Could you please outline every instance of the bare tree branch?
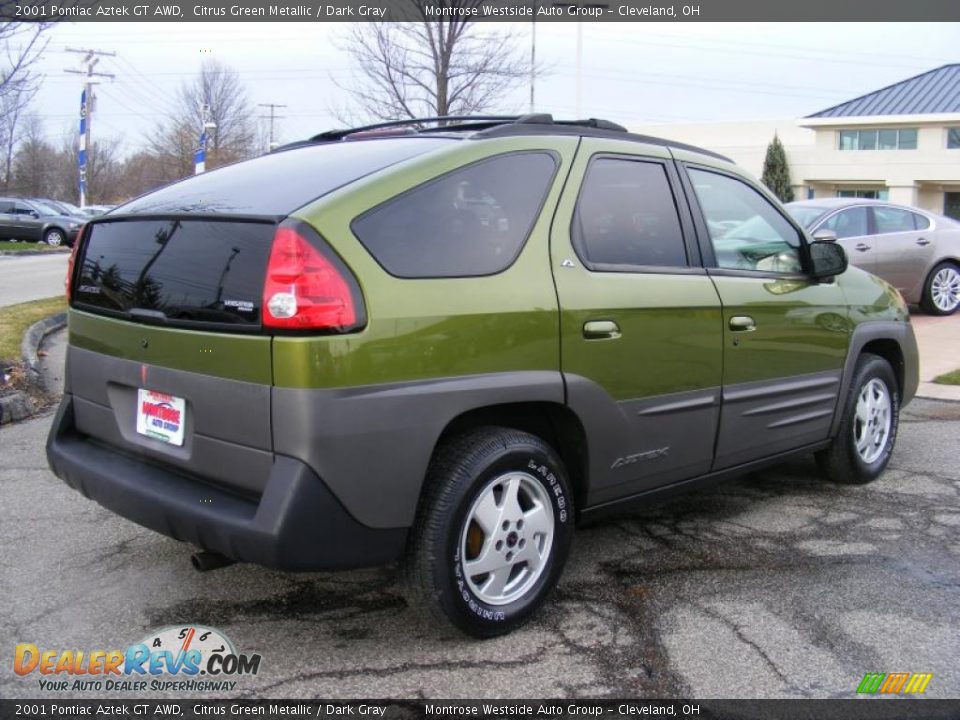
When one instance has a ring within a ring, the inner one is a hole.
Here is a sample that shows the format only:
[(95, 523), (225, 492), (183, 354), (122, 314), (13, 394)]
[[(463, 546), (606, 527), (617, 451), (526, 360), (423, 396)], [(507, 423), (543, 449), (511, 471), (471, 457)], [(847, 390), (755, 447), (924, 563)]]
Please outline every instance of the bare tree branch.
[[(518, 49), (516, 32), (494, 29), (457, 14), (438, 17), (427, 13), (427, 6), (459, 10), (478, 7), (482, 0), (405, 0), (407, 14), (418, 19), (413, 22), (385, 22), (356, 25), (340, 44), (353, 61), (357, 76), (347, 84), (336, 83), (352, 99), (355, 110), (350, 116), (359, 115), (368, 120), (388, 120), (431, 116), (468, 115), (489, 111), (530, 74), (529, 59)], [(335, 111), (340, 120), (347, 114)]]
[[(44, 33), (51, 25), (50, 23), (25, 23), (0, 20), (0, 100), (12, 94), (29, 94), (36, 90), (39, 76), (31, 69), (46, 47), (47, 43)], [(0, 2), (0, 18), (7, 18), (10, 2)]]

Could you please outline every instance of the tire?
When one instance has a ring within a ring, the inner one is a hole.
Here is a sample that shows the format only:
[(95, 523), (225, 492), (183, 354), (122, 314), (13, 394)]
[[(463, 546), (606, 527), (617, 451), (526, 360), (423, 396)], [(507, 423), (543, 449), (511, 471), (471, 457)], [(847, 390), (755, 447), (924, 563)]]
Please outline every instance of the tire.
[(46, 245), (54, 247), (59, 247), (65, 244), (66, 234), (58, 228), (51, 228), (45, 232), (43, 236), (43, 241)]
[(887, 466), (895, 443), (898, 428), (900, 403), (898, 383), (888, 362), (877, 355), (865, 353), (858, 359), (848, 395), (844, 403), (843, 415), (837, 435), (829, 446), (816, 454), (818, 465), (827, 479), (840, 484), (866, 484), (876, 479)]
[(921, 307), (927, 314), (944, 316), (953, 314), (960, 306), (960, 267), (950, 262), (942, 262), (933, 268), (924, 284)]
[(560, 576), (571, 546), (574, 518), (573, 498), (563, 464), (552, 448), (537, 436), (511, 429), (490, 427), (478, 429), (444, 443), (431, 462), (416, 524), (412, 532), (402, 573), (410, 605), (475, 637), (486, 638), (508, 633), (526, 621), (544, 602)]

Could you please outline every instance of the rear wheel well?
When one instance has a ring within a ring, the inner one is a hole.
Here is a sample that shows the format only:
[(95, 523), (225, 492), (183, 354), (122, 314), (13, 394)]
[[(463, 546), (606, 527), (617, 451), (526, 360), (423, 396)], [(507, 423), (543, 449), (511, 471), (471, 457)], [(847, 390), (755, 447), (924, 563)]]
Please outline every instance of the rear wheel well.
[(583, 508), (587, 487), (588, 451), (585, 432), (579, 418), (567, 407), (558, 403), (542, 402), (529, 402), (488, 406), (467, 411), (452, 419), (443, 430), (434, 448), (433, 454), (448, 439), (480, 427), (504, 427), (527, 432), (544, 440), (557, 452), (565, 465), (574, 494), (576, 508)]
[(895, 340), (889, 339), (877, 339), (866, 343), (861, 350), (861, 354), (866, 353), (870, 353), (881, 357), (888, 362), (892, 369), (897, 380), (900, 395), (902, 399), (904, 384), (904, 360), (902, 351), (899, 344)]

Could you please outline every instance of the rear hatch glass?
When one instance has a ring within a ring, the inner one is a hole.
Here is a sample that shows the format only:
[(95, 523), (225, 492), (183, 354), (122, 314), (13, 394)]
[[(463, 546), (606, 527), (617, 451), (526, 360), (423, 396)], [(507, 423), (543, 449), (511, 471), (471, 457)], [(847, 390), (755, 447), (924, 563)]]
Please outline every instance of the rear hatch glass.
[(255, 331), (259, 329), (264, 278), (275, 227), (274, 223), (203, 219), (131, 219), (92, 223), (83, 246), (74, 283), (73, 301), (76, 308), (136, 321), (167, 325)]

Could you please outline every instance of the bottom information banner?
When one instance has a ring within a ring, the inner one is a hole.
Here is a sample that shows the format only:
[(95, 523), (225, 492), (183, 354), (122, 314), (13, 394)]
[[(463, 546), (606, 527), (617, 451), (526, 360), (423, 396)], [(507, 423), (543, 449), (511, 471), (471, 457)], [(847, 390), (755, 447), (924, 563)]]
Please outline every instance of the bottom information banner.
[(131, 717), (147, 719), (196, 718), (341, 718), (346, 717), (395, 719), (408, 718), (525, 718), (548, 720), (554, 718), (647, 718), (664, 717), (694, 720), (752, 720), (920, 720), (955, 720), (960, 717), (960, 700), (885, 699), (819, 700), (525, 700), (463, 701), (371, 700), (367, 701), (311, 700), (100, 700), (0, 700), (0, 720), (19, 718), (102, 718)]

